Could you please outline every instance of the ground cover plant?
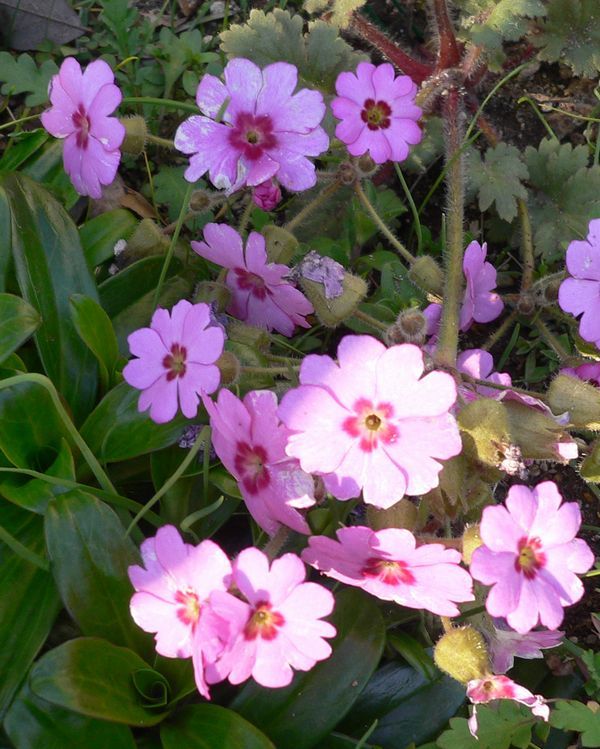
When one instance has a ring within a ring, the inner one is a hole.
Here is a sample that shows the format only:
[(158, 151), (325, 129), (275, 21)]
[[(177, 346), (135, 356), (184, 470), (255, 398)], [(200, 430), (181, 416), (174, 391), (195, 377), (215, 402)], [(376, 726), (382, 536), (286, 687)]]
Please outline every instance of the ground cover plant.
[(600, 746), (600, 596), (597, 588), (600, 480), (600, 94), (600, 14), (593, 0), (493, 0), (269, 3), (0, 0), (5, 48), (0, 54), (0, 747), (247, 749), (527, 749)]

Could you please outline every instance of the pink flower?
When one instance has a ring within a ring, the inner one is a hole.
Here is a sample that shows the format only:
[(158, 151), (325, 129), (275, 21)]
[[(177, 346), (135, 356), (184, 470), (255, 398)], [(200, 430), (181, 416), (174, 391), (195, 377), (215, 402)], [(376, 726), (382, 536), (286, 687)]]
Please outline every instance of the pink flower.
[(250, 60), (240, 58), (229, 61), (224, 70), (225, 84), (213, 75), (204, 75), (197, 90), (196, 101), (204, 116), (192, 116), (180, 125), (175, 136), (176, 149), (192, 155), (184, 178), (193, 183), (208, 171), (212, 183), (218, 188), (232, 192), (245, 185), (257, 186), (275, 176), (283, 186), (292, 191), (306, 190), (316, 184), (315, 165), (305, 157), (315, 157), (327, 150), (329, 141), (325, 131), (319, 125), (326, 111), (322, 96), (318, 91), (303, 89), (294, 94), (297, 83), (297, 67), (285, 62), (275, 62), (261, 70)]
[(200, 393), (213, 393), (220, 384), (220, 372), (215, 363), (222, 353), (224, 344), (223, 328), (211, 325), (211, 311), (206, 303), (193, 304), (183, 299), (172, 308), (171, 316), (166, 309), (158, 308), (153, 315), (150, 327), (138, 329), (127, 337), (131, 353), (139, 358), (129, 361), (123, 371), (124, 379), (135, 388), (142, 390), (138, 403), (138, 411), (144, 411), (150, 407), (150, 416), (156, 423), (166, 423), (175, 417), (179, 406), (187, 418), (196, 417)]
[(461, 442), (455, 419), (449, 412), (456, 399), (456, 385), (449, 374), (434, 371), (422, 377), (424, 370), (422, 351), (412, 344), (395, 345), (389, 348), (370, 336), (349, 335), (343, 338), (338, 347), (338, 365), (329, 356), (309, 355), (302, 361), (299, 387), (286, 393), (279, 408), (280, 418), (292, 432), (287, 447), (288, 455), (298, 458), (304, 471), (322, 475), (327, 490), (340, 500), (357, 497), (362, 489), (365, 502), (381, 507), (389, 507), (406, 495), (419, 495), (438, 485), (438, 475), (442, 467), (438, 460), (450, 458), (461, 451)]
[(274, 179), (270, 179), (255, 187), (252, 192), (252, 201), (261, 209), (268, 212), (273, 210), (281, 200), (282, 196), (279, 186)]
[(458, 551), (444, 548), (441, 544), (428, 544), (416, 548), (416, 539), (408, 530), (391, 528), (376, 532), (365, 526), (352, 526), (336, 531), (337, 541), (324, 536), (314, 536), (309, 539), (309, 545), (302, 554), (303, 560), (336, 580), (361, 588), (381, 599), (391, 601), (406, 607), (428, 610), (441, 616), (454, 617), (460, 613), (455, 603), (474, 600), (471, 578), (467, 571), (460, 567), (461, 555)]
[(583, 596), (584, 588), (576, 573), (585, 573), (594, 563), (594, 555), (583, 540), (575, 538), (581, 523), (580, 509), (575, 502), (561, 504), (562, 498), (555, 483), (547, 481), (539, 484), (532, 490), (522, 485), (512, 485), (504, 506), (486, 507), (483, 512), (480, 530), (483, 545), (474, 551), (470, 570), (473, 578), (491, 587), (485, 605), (490, 615), (505, 618), (511, 628), (523, 635), (539, 624), (555, 630), (563, 621), (563, 607), (573, 604)]
[(460, 315), (460, 328), (463, 332), (469, 329), (473, 321), (480, 323), (491, 322), (501, 314), (504, 306), (500, 297), (494, 292), (497, 282), (497, 274), (495, 268), (485, 260), (487, 253), (487, 243), (480, 245), (477, 241), (473, 241), (466, 248), (463, 260), (463, 270), (466, 280), (466, 288)]
[[(513, 383), (508, 373), (493, 372), (494, 363), (492, 355), (487, 351), (479, 349), (470, 349), (459, 354), (457, 358), (457, 367), (459, 371), (476, 379), (484, 379), (508, 387)], [(460, 391), (465, 401), (469, 402), (475, 400), (478, 394), (482, 396), (497, 399), (504, 391), (480, 385), (474, 385), (470, 387), (463, 386)]]
[(227, 310), (230, 314), (251, 325), (277, 331), (287, 336), (292, 336), (296, 325), (307, 328), (311, 326), (304, 317), (313, 312), (313, 307), (302, 293), (284, 279), (291, 270), (283, 264), (268, 263), (264, 237), (256, 232), (250, 233), (244, 250), (241, 236), (232, 228), (224, 224), (209, 223), (204, 228), (204, 242), (192, 242), (192, 247), (197, 254), (229, 270), (225, 281), (233, 296)]
[(140, 547), (144, 566), (129, 566), (129, 577), (136, 591), (131, 600), (130, 608), (133, 619), (144, 631), (155, 633), (156, 651), (167, 658), (192, 658), (197, 686), (202, 696), (209, 697), (204, 671), (206, 664), (220, 653), (229, 634), (226, 623), (216, 618), (205, 604), (212, 591), (227, 591), (231, 574), (231, 563), (218, 545), (207, 539), (195, 547), (184, 543), (175, 527), (168, 525), (159, 529), (156, 536), (145, 540)]
[(542, 650), (557, 647), (561, 642), (564, 636), (564, 632), (557, 630), (542, 630), (521, 634), (513, 631), (501, 625), (502, 620), (495, 620), (491, 634), (486, 632), (492, 669), (497, 674), (504, 674), (514, 666), (514, 656), (525, 659), (534, 659), (543, 657)]
[(563, 281), (559, 289), (559, 305), (564, 311), (576, 316), (582, 315), (579, 328), (579, 333), (584, 340), (594, 342), (596, 346), (600, 346), (600, 219), (595, 219), (590, 222), (587, 239), (583, 241), (577, 240), (571, 242), (568, 247), (566, 255), (566, 262), (567, 268), (572, 277)]
[(407, 76), (395, 76), (392, 64), (386, 63), (377, 66), (366, 62), (360, 62), (355, 73), (343, 72), (336, 79), (336, 91), (338, 95), (331, 103), (333, 114), (342, 121), (336, 127), (335, 136), (346, 144), (352, 156), (359, 156), (369, 151), (371, 157), (378, 165), (390, 160), (400, 162), (407, 158), (410, 145), (419, 144), (423, 134), (417, 123), (423, 112), (414, 102), (418, 86)]
[(547, 722), (549, 718), (550, 711), (545, 699), (540, 695), (535, 695), (524, 687), (516, 683), (508, 677), (500, 675), (487, 675), (480, 679), (475, 679), (468, 682), (466, 694), (469, 699), (474, 705), (471, 717), (468, 722), (469, 732), (477, 739), (478, 724), (477, 720), (476, 705), (488, 703), (494, 700), (503, 699), (510, 699), (525, 705), (531, 709), (533, 715), (540, 717)]
[(600, 387), (600, 363), (592, 362), (585, 363), (574, 368), (567, 367), (560, 370), (559, 374), (564, 374), (589, 382), (597, 387)]
[(252, 517), (270, 535), (274, 535), (282, 523), (300, 533), (309, 534), (310, 529), (305, 520), (297, 510), (312, 506), (315, 502), (313, 494), (314, 484), (312, 477), (302, 471), (297, 461), (287, 456), (285, 450), (289, 432), (277, 417), (277, 398), (273, 392), (265, 390), (248, 392), (242, 401), (225, 389), (221, 389), (216, 403), (204, 397), (204, 403), (210, 418), (214, 449), (228, 471), (235, 477)]
[(114, 82), (114, 75), (108, 64), (100, 59), (89, 64), (83, 73), (79, 64), (73, 57), (64, 60), (57, 75), (53, 76), (49, 88), (49, 95), (52, 107), (41, 115), (42, 124), (47, 131), (57, 138), (65, 139), (63, 155), (64, 167), (78, 193), (98, 199), (103, 195), (101, 185), (108, 185), (113, 182), (120, 160), (120, 147), (125, 136), (125, 128), (116, 118), (109, 116), (121, 102), (122, 94)]
[(335, 637), (335, 627), (320, 619), (330, 614), (334, 606), (334, 597), (326, 588), (314, 583), (305, 583), (305, 566), (295, 554), (288, 553), (273, 561), (270, 567), (267, 556), (256, 548), (248, 548), (241, 552), (233, 564), (233, 583), (245, 600), (223, 592), (214, 592), (210, 599), (210, 607), (217, 616), (231, 623), (232, 635), (221, 657), (207, 667), (206, 674), (209, 684), (228, 678), (232, 684), (239, 684), (251, 676), (260, 684), (267, 687), (284, 687), (292, 681), (293, 669), (308, 671), (318, 662), (329, 657), (332, 651), (330, 646), (323, 638)]

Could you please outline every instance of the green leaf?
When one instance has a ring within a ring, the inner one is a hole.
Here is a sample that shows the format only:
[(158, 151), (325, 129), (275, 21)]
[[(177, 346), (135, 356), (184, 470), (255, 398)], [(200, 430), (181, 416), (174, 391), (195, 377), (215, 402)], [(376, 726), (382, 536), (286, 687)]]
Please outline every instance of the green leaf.
[(473, 157), (469, 164), (469, 178), (474, 188), (478, 191), (479, 207), (482, 212), (487, 211), (493, 203), (501, 219), (510, 222), (517, 216), (517, 198), (526, 199), (527, 193), (521, 181), (527, 179), (528, 171), (517, 148), (511, 145), (501, 143), (494, 147), (487, 149), (483, 161), (478, 151), (472, 150)]
[(98, 362), (101, 382), (104, 390), (108, 389), (114, 375), (116, 367), (120, 359), (117, 340), (110, 318), (98, 303), (86, 296), (79, 294), (73, 294), (70, 300), (73, 322), (78, 333), (82, 339), (95, 356)]
[(0, 293), (0, 363), (21, 346), (35, 331), (39, 327), (41, 320), (36, 310), (24, 300), (19, 297), (10, 294)]
[(483, 705), (477, 706), (478, 729), (477, 740), (470, 734), (466, 718), (453, 718), (450, 722), (450, 729), (444, 732), (437, 740), (437, 745), (442, 749), (508, 749), (512, 746), (525, 749), (530, 745), (532, 728), (536, 720), (531, 713), (514, 702), (507, 700), (498, 701), (497, 710)]
[(559, 700), (552, 711), (550, 721), (553, 726), (563, 730), (580, 732), (582, 747), (600, 747), (600, 712), (596, 702), (594, 706), (571, 700)]
[(251, 10), (249, 20), (243, 25), (235, 24), (221, 34), (221, 48), (229, 58), (242, 57), (250, 59), (261, 67), (277, 61), (293, 63), (298, 69), (301, 84), (316, 87), (323, 91), (333, 93), (336, 77), (343, 71), (354, 70), (359, 62), (365, 59), (341, 39), (336, 28), (320, 20), (309, 23), (308, 33), (304, 33), (304, 19), (299, 15), (292, 15), (287, 11), (277, 8), (268, 13), (255, 9)]
[(201, 704), (199, 705), (190, 705), (178, 712), (174, 722), (163, 723), (159, 732), (164, 749), (233, 749), (276, 749), (270, 740), (254, 726), (232, 711), (216, 705)]
[(88, 266), (91, 270), (110, 259), (114, 259), (114, 249), (117, 242), (122, 239), (128, 240), (139, 222), (130, 211), (123, 209), (115, 209), (102, 214), (84, 223), (79, 229), (80, 240)]
[(141, 705), (141, 698), (134, 687), (133, 676), (138, 670), (151, 668), (140, 657), (130, 650), (97, 638), (79, 638), (66, 642), (45, 654), (35, 665), (30, 676), (30, 686), (35, 695), (62, 708), (95, 718), (142, 727), (152, 726), (164, 718), (166, 713), (148, 710)]
[[(165, 206), (170, 221), (175, 222), (179, 215), (187, 192), (188, 184), (183, 176), (186, 168), (182, 166), (178, 167), (162, 166), (154, 178), (155, 198), (157, 203)], [(187, 225), (194, 231), (199, 231), (209, 219), (212, 214), (208, 211), (194, 217)], [(198, 180), (194, 185), (194, 189), (202, 190), (206, 188), (206, 181)]]
[(45, 60), (39, 68), (29, 54), (22, 54), (17, 58), (4, 50), (0, 55), (0, 73), (1, 93), (7, 96), (11, 96), (26, 93), (25, 103), (29, 108), (48, 102), (48, 87), (51, 77), (58, 72), (58, 67), (52, 60)]
[(199, 69), (207, 63), (219, 60), (219, 55), (213, 52), (202, 52), (203, 45), (202, 34), (197, 28), (177, 35), (163, 26), (160, 33), (157, 48), (157, 55), (164, 73), (165, 83), (165, 98), (169, 98), (178, 79), (188, 69), (195, 67)]
[(170, 688), (169, 683), (163, 675), (151, 669), (141, 669), (133, 673), (133, 682), (136, 689), (142, 698), (142, 703), (145, 708), (152, 709), (166, 706), (169, 700)]
[(28, 686), (24, 686), (7, 713), (4, 723), (4, 729), (17, 749), (84, 749), (135, 749), (136, 746), (129, 728), (123, 725), (87, 717), (56, 706), (33, 695)]
[(134, 543), (125, 535), (125, 529), (112, 509), (94, 497), (75, 489), (57, 497), (48, 507), (46, 514), (46, 538), (52, 571), (64, 604), (84, 635), (102, 637), (117, 645), (124, 645), (145, 654), (149, 649), (149, 638), (134, 622), (129, 611), (129, 604), (133, 591), (127, 575), (127, 567), (140, 561)]
[(266, 689), (254, 683), (248, 683), (230, 706), (251, 721), (267, 734), (276, 745), (290, 749), (309, 749), (326, 736), (352, 707), (379, 661), (385, 640), (385, 632), (382, 615), (371, 597), (355, 589), (343, 589), (336, 597), (336, 606), (331, 619), (338, 633), (332, 643), (333, 653), (329, 659), (319, 663), (309, 672), (296, 674), (290, 686), (275, 690)]
[(546, 20), (540, 24), (541, 30), (531, 41), (541, 49), (538, 54), (541, 59), (551, 62), (562, 62), (568, 64), (575, 75), (595, 78), (600, 70), (600, 15), (597, 0), (549, 0)]
[(49, 139), (49, 133), (43, 129), (37, 129), (30, 131), (26, 131), (13, 137), (11, 149), (6, 149), (0, 161), (0, 172), (4, 173), (16, 170), (20, 166), (39, 150), (42, 145)]
[[(60, 607), (58, 594), (50, 574), (20, 557), (4, 544), (0, 542), (0, 640), (2, 644), (0, 651), (0, 721), (4, 714), (35, 656), (45, 641)], [(44, 554), (45, 546), (41, 518), (12, 505), (3, 505), (1, 524), (3, 528), (35, 554)]]
[(125, 383), (121, 383), (107, 394), (87, 419), (80, 430), (82, 436), (99, 460), (107, 463), (125, 460), (169, 446), (178, 441), (188, 421), (181, 414), (167, 424), (156, 425), (147, 413), (139, 413), (137, 406), (140, 392)]
[(36, 345), (46, 372), (72, 409), (75, 421), (79, 422), (91, 409), (95, 400), (97, 387), (97, 366), (93, 356), (77, 334), (70, 316), (69, 299), (72, 294), (80, 292), (97, 301), (96, 286), (85, 261), (76, 227), (62, 206), (42, 187), (21, 174), (11, 174), (0, 178), (0, 201), (3, 197), (10, 205), (12, 234), (11, 243), (17, 277), (22, 295), (41, 315), (43, 322), (35, 334)]

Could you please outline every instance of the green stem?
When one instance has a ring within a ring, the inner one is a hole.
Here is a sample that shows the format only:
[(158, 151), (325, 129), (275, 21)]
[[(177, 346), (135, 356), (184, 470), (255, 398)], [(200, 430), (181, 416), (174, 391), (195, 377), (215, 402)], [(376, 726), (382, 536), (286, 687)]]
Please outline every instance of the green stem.
[(513, 385), (507, 386), (501, 385), (501, 384), (478, 378), (474, 378), (463, 375), (462, 376), (466, 381), (494, 389), (505, 391), (511, 391), (528, 396), (533, 397), (545, 402), (547, 398), (546, 394), (521, 388)]
[(336, 179), (319, 192), (314, 199), (305, 205), (283, 228), (290, 232), (299, 225), (315, 210), (328, 200), (340, 188), (341, 183)]
[(263, 548), (263, 551), (271, 562), (273, 560), (285, 545), (290, 535), (290, 529), (282, 525), (281, 525), (273, 537), (272, 536)]
[(174, 252), (183, 224), (185, 218), (191, 195), (193, 191), (194, 185), (190, 182), (187, 187), (173, 235), (172, 236), (163, 264), (153, 300), (153, 308), (156, 309), (162, 289)]
[(243, 374), (253, 374), (282, 375), (289, 374), (291, 370), (295, 370), (299, 369), (299, 365), (291, 365), (286, 367), (270, 367), (248, 366), (241, 366), (239, 371)]
[(398, 240), (378, 214), (374, 207), (370, 202), (360, 183), (361, 182), (355, 182), (355, 191), (360, 201), (382, 234), (387, 238), (390, 243), (398, 252), (409, 265), (412, 265), (416, 260), (403, 244)]
[(28, 373), (11, 377), (0, 381), (0, 390), (26, 383), (32, 383), (40, 385), (46, 389), (49, 394), (57, 412), (73, 441), (80, 451), (101, 487), (106, 491), (114, 495), (118, 494), (113, 485), (88, 446), (79, 433), (62, 404), (53, 383), (46, 377), (37, 373)]
[(498, 328), (492, 333), (481, 347), (483, 350), (488, 351), (506, 334), (515, 321), (518, 313), (514, 311), (509, 314)]
[(395, 162), (394, 165), (396, 173), (401, 183), (412, 214), (413, 215), (414, 229), (417, 236), (417, 253), (420, 254), (422, 247), (422, 231), (419, 214), (410, 190), (398, 163)]
[(185, 472), (194, 460), (199, 451), (204, 444), (208, 445), (210, 438), (210, 426), (205, 426), (198, 435), (193, 445), (184, 459), (176, 470), (163, 485), (139, 511), (130, 524), (125, 535), (129, 535), (133, 529), (152, 507), (166, 494)]
[(530, 97), (526, 96), (522, 96), (517, 100), (517, 104), (521, 104), (524, 102), (528, 103), (533, 109), (538, 118), (541, 122), (545, 128), (551, 138), (557, 140), (557, 136), (545, 118), (540, 111), (537, 105)]
[(463, 140), (463, 118), (464, 112), (460, 91), (456, 88), (450, 88), (443, 104), (444, 119), (446, 124), (445, 155), (447, 167), (446, 181), (447, 185), (447, 236), (444, 260), (445, 272), (443, 302), (439, 339), (436, 354), (439, 363), (448, 366), (454, 366), (456, 362), (458, 343), (460, 308), (463, 290), (463, 267), (464, 239), (463, 234), (464, 212), (464, 166), (462, 157), (454, 158), (455, 154), (460, 151)]
[(363, 322), (378, 330), (387, 331), (389, 327), (389, 325), (381, 322), (375, 318), (359, 309), (355, 309), (353, 313), (354, 317)]
[(13, 120), (0, 126), (0, 131), (7, 129), (9, 129), (22, 123), (36, 119), (39, 119), (40, 115), (36, 113), (35, 115), (31, 115), (19, 118), (20, 119)]
[(525, 200), (518, 198), (517, 201), (518, 212), (521, 228), (521, 246), (523, 270), (521, 285), (521, 295), (531, 287), (533, 281), (534, 261), (534, 253), (532, 231), (528, 208)]
[(537, 328), (541, 336), (553, 350), (561, 361), (567, 359), (572, 355), (563, 348), (563, 346), (556, 336), (550, 330), (543, 321), (538, 318), (534, 320), (534, 324)]
[(197, 106), (186, 102), (152, 97), (125, 97), (122, 101), (122, 105), (133, 104), (143, 104), (176, 109), (194, 114), (200, 115), (200, 111)]
[(146, 134), (146, 141), (168, 149), (175, 150), (175, 146), (173, 140), (167, 139), (157, 136), (150, 134)]
[(246, 230), (254, 203), (251, 195), (249, 195), (246, 205), (244, 207), (243, 212), (241, 216), (238, 228), (238, 234), (243, 235)]
[(48, 561), (44, 559), (27, 547), (22, 544), (4, 528), (0, 525), (0, 541), (6, 544), (14, 553), (39, 568), (45, 571), (49, 571), (49, 565)]

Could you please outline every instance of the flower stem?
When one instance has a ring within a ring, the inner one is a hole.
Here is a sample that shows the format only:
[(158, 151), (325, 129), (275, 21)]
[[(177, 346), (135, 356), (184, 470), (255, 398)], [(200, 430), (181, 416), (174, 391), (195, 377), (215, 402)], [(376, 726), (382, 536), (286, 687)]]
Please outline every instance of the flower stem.
[(284, 229), (290, 232), (299, 225), (316, 209), (328, 200), (340, 188), (341, 184), (337, 179), (328, 185), (312, 200), (303, 207), (284, 227)]
[(514, 324), (518, 312), (514, 311), (509, 314), (498, 328), (488, 338), (481, 347), (482, 350), (488, 351), (507, 333), (509, 328)]
[(387, 238), (390, 243), (398, 252), (410, 266), (415, 262), (415, 258), (401, 242), (394, 235), (381, 218), (369, 200), (359, 181), (355, 185), (355, 190), (359, 199), (382, 234)]
[(146, 141), (168, 149), (175, 150), (175, 146), (173, 140), (167, 139), (157, 136), (150, 134), (146, 134)]
[(290, 535), (290, 529), (285, 526), (281, 525), (274, 536), (272, 536), (263, 548), (263, 551), (271, 562), (273, 560), (285, 545)]
[(133, 104), (144, 104), (170, 108), (188, 112), (199, 115), (200, 111), (196, 105), (185, 102), (168, 99), (157, 98), (153, 97), (125, 97), (122, 101), (122, 105)]
[(7, 129), (9, 129), (22, 123), (36, 119), (39, 119), (40, 114), (34, 114), (16, 119), (2, 125), (0, 125), (0, 131)]
[(503, 391), (512, 391), (524, 395), (536, 398), (544, 402), (545, 402), (547, 397), (546, 394), (521, 388), (513, 385), (507, 386), (503, 385), (483, 379), (470, 377), (463, 374), (461, 376), (467, 381), (490, 388)]
[(241, 216), (240, 221), (238, 228), (238, 234), (243, 235), (246, 230), (250, 217), (251, 212), (254, 205), (252, 195), (249, 195)]
[(528, 291), (532, 284), (534, 267), (534, 254), (531, 223), (527, 206), (526, 201), (518, 197), (517, 202), (518, 212), (521, 228), (521, 247), (523, 267), (521, 286), (521, 293)]
[(22, 544), (4, 528), (0, 525), (0, 542), (4, 543), (9, 549), (17, 555), (28, 562), (45, 571), (49, 571), (49, 562), (45, 559), (34, 552), (26, 546)]
[(446, 70), (453, 67), (457, 66), (460, 60), (461, 54), (449, 15), (446, 0), (433, 0), (433, 13), (438, 33), (439, 43), (437, 65), (436, 67), (438, 71)]
[(256, 374), (279, 375), (289, 374), (291, 370), (295, 370), (299, 369), (299, 365), (289, 365), (291, 366), (273, 367), (245, 366), (240, 366), (240, 372), (243, 374)]
[(553, 350), (559, 358), (561, 360), (567, 360), (571, 355), (563, 346), (555, 334), (551, 332), (544, 322), (537, 317), (534, 322), (535, 327), (537, 328), (541, 336), (545, 341)]
[(388, 331), (389, 325), (384, 323), (383, 323), (370, 315), (364, 312), (359, 309), (355, 309), (352, 316), (378, 330), (384, 331)]
[(401, 170), (399, 164), (395, 162), (394, 165), (397, 176), (401, 183), (412, 214), (413, 216), (414, 228), (417, 238), (417, 253), (420, 254), (422, 247), (422, 231), (419, 214), (415, 203), (407, 183)]

